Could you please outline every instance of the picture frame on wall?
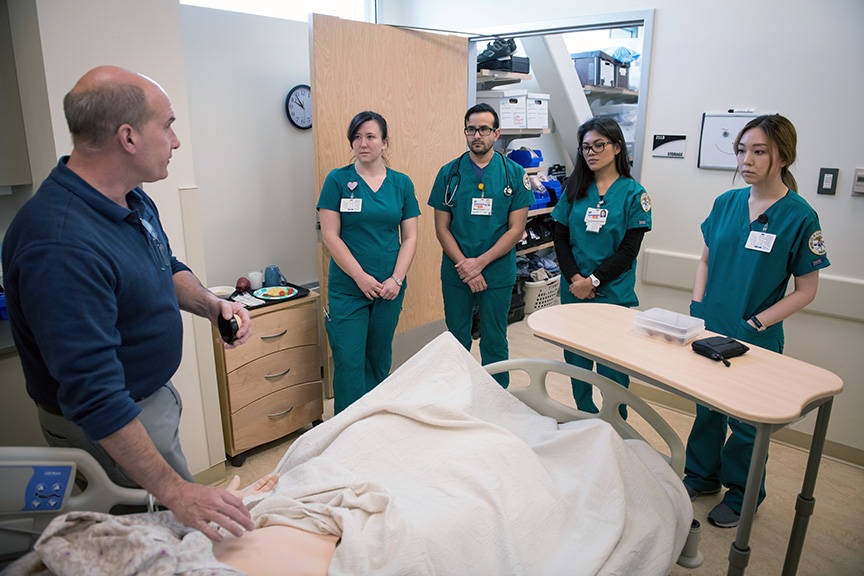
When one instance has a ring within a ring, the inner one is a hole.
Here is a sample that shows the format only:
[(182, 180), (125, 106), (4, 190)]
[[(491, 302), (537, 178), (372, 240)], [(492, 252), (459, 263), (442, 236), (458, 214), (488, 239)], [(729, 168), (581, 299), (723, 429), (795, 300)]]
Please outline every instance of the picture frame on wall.
[(749, 112), (738, 112), (734, 113), (703, 113), (697, 167), (707, 169), (734, 170), (738, 167), (734, 147), (735, 139), (740, 131), (749, 121), (758, 116), (758, 114)]

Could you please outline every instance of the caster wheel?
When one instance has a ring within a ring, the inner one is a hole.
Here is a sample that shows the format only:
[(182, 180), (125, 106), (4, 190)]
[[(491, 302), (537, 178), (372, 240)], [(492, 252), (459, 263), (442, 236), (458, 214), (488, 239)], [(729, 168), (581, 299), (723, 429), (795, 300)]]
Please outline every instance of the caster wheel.
[(234, 467), (240, 467), (244, 464), (247, 457), (246, 454), (240, 454), (233, 456), (227, 456), (229, 463)]

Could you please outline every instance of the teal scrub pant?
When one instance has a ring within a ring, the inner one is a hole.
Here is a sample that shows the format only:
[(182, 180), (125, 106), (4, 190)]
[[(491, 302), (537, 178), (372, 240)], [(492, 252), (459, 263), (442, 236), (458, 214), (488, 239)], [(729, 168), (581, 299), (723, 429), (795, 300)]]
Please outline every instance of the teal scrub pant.
[[(697, 414), (687, 442), (685, 472), (685, 484), (700, 492), (712, 492), (718, 490), (722, 484), (728, 489), (722, 501), (733, 510), (740, 514), (756, 433), (755, 427), (697, 404)], [(757, 507), (765, 499), (765, 472), (763, 469)], [(732, 434), (726, 439), (727, 424)]]
[[(734, 511), (740, 514), (756, 433), (755, 427), (697, 404), (697, 413), (686, 446), (685, 474), (684, 483), (699, 492), (719, 490), (721, 484), (728, 489), (722, 501)], [(759, 333), (759, 342), (749, 342), (779, 353), (783, 352), (783, 340), (782, 329), (769, 329), (769, 333)], [(765, 471), (763, 471), (756, 508), (765, 499)], [(726, 439), (727, 425), (732, 433)], [(741, 334), (735, 334), (739, 339), (744, 340)], [(691, 315), (694, 310), (691, 304)]]
[[(474, 294), (466, 284), (459, 285), (443, 285), (445, 321), (448, 329), (466, 349), (470, 351), (472, 342), (471, 329), (473, 310), (476, 304), (479, 310), (481, 360), (484, 365), (508, 359), (509, 355), (507, 336), (507, 324), (512, 296), (513, 286), (486, 289)], [(492, 376), (502, 387), (507, 388), (509, 384), (509, 373), (505, 372)]]
[[(598, 413), (599, 410), (593, 401), (593, 386), (583, 381), (571, 378), (571, 385), (574, 399), (580, 410), (591, 413)], [(625, 388), (629, 388), (630, 379), (628, 375), (596, 362), (596, 368), (597, 373), (616, 382)], [(595, 361), (564, 349), (564, 358), (568, 364), (589, 370), (594, 370)], [(622, 403), (619, 407), (619, 413), (623, 419), (627, 420), (627, 408)]]
[(406, 287), (407, 282), (394, 300), (377, 299), (369, 300), (362, 296), (345, 294), (331, 289), (328, 294), (330, 319), (325, 322), (334, 363), (333, 383), (334, 391), (334, 414), (339, 413), (376, 386), (389, 375), (392, 361), (392, 342), (401, 311)]

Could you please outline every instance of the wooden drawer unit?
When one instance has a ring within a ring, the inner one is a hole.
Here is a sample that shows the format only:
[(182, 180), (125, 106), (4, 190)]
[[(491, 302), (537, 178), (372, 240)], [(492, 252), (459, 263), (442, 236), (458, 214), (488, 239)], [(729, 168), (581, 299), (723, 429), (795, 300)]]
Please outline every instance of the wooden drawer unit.
[(318, 339), (318, 294), (311, 291), (309, 296), (251, 311), (253, 334), (245, 344), (233, 349), (225, 349), (217, 331), (213, 329), (214, 347), (226, 453), (233, 460), (242, 463), (242, 458), (232, 458), (242, 452), (284, 436), (306, 425), (322, 419), (323, 409), (321, 351)]
[(233, 444), (236, 451), (241, 452), (288, 434), (303, 426), (321, 418), (322, 412), (322, 392), (320, 380), (313, 382), (308, 382), (279, 390), (261, 398), (241, 409), (232, 416), (233, 424)]

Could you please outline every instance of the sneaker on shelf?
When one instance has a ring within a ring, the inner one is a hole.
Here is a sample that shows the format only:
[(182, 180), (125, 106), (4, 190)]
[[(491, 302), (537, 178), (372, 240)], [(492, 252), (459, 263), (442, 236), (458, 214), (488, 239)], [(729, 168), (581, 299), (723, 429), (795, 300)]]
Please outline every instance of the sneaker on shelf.
[(493, 41), (488, 43), (486, 49), (478, 55), (477, 61), (481, 63), (497, 59), (504, 58), (513, 54), (516, 50), (516, 44), (514, 38), (498, 38)]
[(709, 522), (718, 527), (725, 528), (732, 528), (738, 526), (740, 519), (740, 514), (731, 509), (729, 506), (722, 502), (709, 511), (708, 518)]

